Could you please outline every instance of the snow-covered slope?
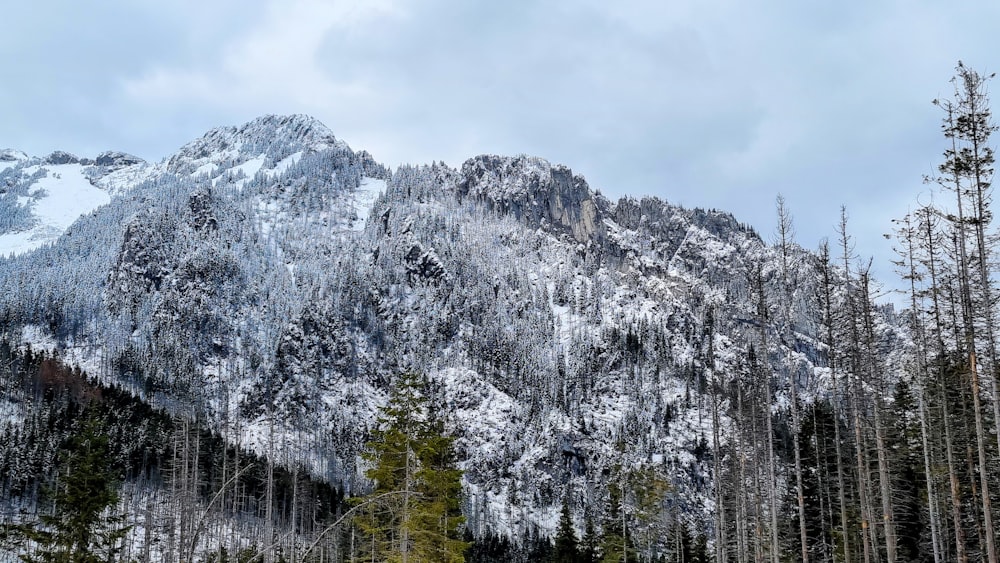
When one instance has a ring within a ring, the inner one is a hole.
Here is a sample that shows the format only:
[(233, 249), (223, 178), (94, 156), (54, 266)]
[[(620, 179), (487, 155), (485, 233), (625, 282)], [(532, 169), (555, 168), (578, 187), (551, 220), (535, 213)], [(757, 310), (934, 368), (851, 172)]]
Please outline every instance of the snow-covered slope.
[(59, 164), (29, 161), (26, 157), (14, 160), (0, 161), (0, 185), (7, 185), (0, 199), (0, 255), (15, 255), (25, 253), (55, 241), (76, 219), (111, 201), (108, 192), (92, 184), (87, 168), (78, 161)]

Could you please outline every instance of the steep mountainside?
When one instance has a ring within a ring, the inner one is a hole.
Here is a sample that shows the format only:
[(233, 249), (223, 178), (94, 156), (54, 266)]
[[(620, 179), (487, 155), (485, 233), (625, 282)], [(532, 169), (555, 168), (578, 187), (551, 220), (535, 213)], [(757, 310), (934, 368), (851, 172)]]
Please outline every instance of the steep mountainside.
[[(822, 336), (818, 258), (793, 245), (788, 283), (782, 283), (780, 252), (726, 212), (684, 209), (652, 197), (611, 202), (566, 167), (529, 157), (477, 156), (456, 169), (437, 164), (388, 170), (363, 151), (357, 153), (313, 118), (266, 116), (241, 126), (215, 129), (156, 165), (116, 152), (85, 161), (60, 152), (37, 160), (9, 150), (0, 155), (0, 253), (15, 255), (0, 261), (0, 327), (17, 345), (48, 348), (106, 382), (116, 382), (159, 409), (204, 419), (234, 442), (277, 460), (302, 462), (314, 476), (354, 491), (367, 487), (358, 459), (396, 375), (411, 370), (429, 377), (435, 407), (457, 442), (469, 529), (477, 536), (489, 533), (518, 537), (555, 532), (560, 504), (568, 496), (579, 530), (585, 514), (605, 511), (609, 481), (648, 470), (664, 478), (672, 491), (669, 512), (698, 531), (712, 526), (713, 439), (724, 444), (736, 434), (730, 415), (741, 388), (773, 387), (778, 420), (785, 420), (790, 383), (806, 401), (830, 388)], [(892, 374), (904, 341), (891, 309), (877, 311), (876, 333)], [(713, 437), (712, 402), (719, 397), (718, 433)]]

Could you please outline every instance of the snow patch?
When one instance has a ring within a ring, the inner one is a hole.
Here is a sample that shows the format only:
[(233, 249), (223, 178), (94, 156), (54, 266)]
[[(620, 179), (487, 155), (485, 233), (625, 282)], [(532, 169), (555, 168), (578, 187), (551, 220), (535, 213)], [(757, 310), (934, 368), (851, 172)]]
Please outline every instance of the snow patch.
[(284, 158), (275, 165), (273, 172), (275, 175), (279, 175), (285, 172), (299, 161), (303, 154), (303, 151), (298, 151)]
[(242, 172), (246, 178), (252, 178), (263, 166), (265, 159), (265, 155), (260, 155), (230, 169), (235, 173)]
[(41, 195), (33, 204), (34, 226), (28, 230), (0, 235), (0, 256), (24, 254), (54, 241), (60, 236), (80, 217), (111, 201), (110, 195), (105, 191), (92, 185), (83, 172), (83, 167), (79, 164), (66, 164), (47, 167), (48, 175), (44, 178), (38, 180), (33, 187), (32, 194)]
[(363, 177), (358, 188), (354, 191), (353, 205), (357, 218), (352, 225), (353, 230), (364, 230), (371, 211), (378, 196), (385, 192), (386, 188), (386, 181), (370, 177)]
[(215, 163), (209, 162), (202, 165), (195, 169), (194, 175), (210, 175), (214, 173), (218, 167)]

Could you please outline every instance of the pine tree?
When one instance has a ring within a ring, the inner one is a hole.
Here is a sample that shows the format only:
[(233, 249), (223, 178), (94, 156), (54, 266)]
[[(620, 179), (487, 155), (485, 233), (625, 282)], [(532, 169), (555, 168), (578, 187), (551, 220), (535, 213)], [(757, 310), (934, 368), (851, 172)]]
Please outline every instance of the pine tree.
[(598, 559), (599, 541), (600, 539), (594, 527), (593, 518), (588, 514), (585, 521), (585, 528), (584, 535), (580, 541), (579, 552), (579, 559), (580, 563), (597, 563)]
[(112, 512), (119, 499), (117, 487), (122, 476), (115, 471), (107, 435), (102, 427), (100, 418), (92, 414), (81, 421), (79, 428), (66, 440), (60, 458), (60, 480), (44, 492), (55, 508), (53, 512), (39, 516), (39, 522), (8, 530), (35, 544), (34, 553), (22, 555), (22, 559), (29, 563), (39, 562), (92, 563), (114, 560), (121, 550), (121, 542), (130, 527), (124, 525), (125, 516)]
[(462, 540), (459, 529), (464, 522), (460, 509), (462, 472), (455, 467), (453, 439), (444, 435), (441, 423), (430, 418), (425, 382), (414, 373), (401, 376), (379, 418), (379, 428), (374, 433), (363, 459), (372, 465), (365, 475), (375, 482), (375, 488), (367, 498), (368, 505), (354, 521), (367, 537), (365, 544), (371, 558), (378, 561), (433, 562), (457, 563), (463, 561), (468, 543)]
[(558, 530), (555, 539), (555, 549), (551, 560), (555, 563), (575, 563), (579, 561), (579, 555), (578, 543), (572, 521), (570, 512), (568, 495), (564, 497), (561, 510)]
[(431, 432), (424, 437), (417, 452), (420, 466), (416, 474), (418, 495), (414, 509), (414, 552), (423, 558), (418, 560), (452, 563), (464, 561), (463, 555), (469, 544), (462, 539), (458, 529), (466, 522), (461, 513), (461, 481), (462, 471), (456, 468), (454, 438), (444, 434), (443, 424), (439, 421), (432, 421), (429, 428)]
[(613, 481), (608, 484), (609, 495), (608, 506), (603, 527), (600, 545), (600, 563), (625, 563), (636, 560), (633, 547), (627, 533), (621, 488)]

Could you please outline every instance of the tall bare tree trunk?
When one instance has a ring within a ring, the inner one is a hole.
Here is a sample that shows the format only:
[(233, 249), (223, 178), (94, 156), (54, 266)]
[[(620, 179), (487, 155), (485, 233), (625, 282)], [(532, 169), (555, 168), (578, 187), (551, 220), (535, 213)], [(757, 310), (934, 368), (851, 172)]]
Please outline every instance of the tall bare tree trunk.
[(709, 371), (708, 376), (712, 386), (710, 394), (712, 425), (713, 471), (713, 484), (716, 513), (715, 554), (716, 563), (728, 563), (725, 501), (723, 477), (720, 429), (719, 402), (723, 387), (719, 374), (715, 371), (714, 346), (714, 317), (710, 309), (706, 317), (708, 347), (707, 354)]
[(772, 563), (779, 563), (780, 547), (778, 532), (776, 460), (774, 449), (774, 441), (773, 420), (771, 409), (773, 405), (772, 384), (772, 371), (769, 360), (769, 348), (767, 335), (769, 318), (762, 273), (760, 263), (754, 269), (754, 282), (758, 300), (757, 305), (757, 312), (759, 328), (759, 338), (761, 345), (760, 355), (761, 377), (762, 383), (765, 393), (762, 411), (764, 415), (767, 451), (767, 494), (768, 498), (770, 527), (769, 531), (770, 543), (769, 556)]
[[(959, 122), (960, 131), (971, 146), (971, 152), (963, 153), (968, 161), (966, 167), (971, 168), (972, 192), (975, 214), (973, 223), (976, 242), (980, 297), (976, 309), (983, 317), (983, 325), (986, 336), (986, 347), (993, 375), (988, 377), (994, 392), (993, 405), (995, 424), (1000, 424), (1000, 401), (996, 394), (997, 353), (994, 332), (994, 303), (990, 264), (991, 247), (987, 244), (985, 229), (991, 217), (988, 207), (993, 158), (993, 151), (986, 144), (992, 131), (997, 128), (991, 123), (985, 88), (985, 79), (977, 73), (965, 68), (959, 63), (959, 74), (963, 95), (959, 96), (960, 103), (964, 105), (966, 119)], [(997, 563), (998, 559), (994, 533), (985, 448), (981, 438), (985, 435), (979, 403), (979, 378), (975, 348), (970, 353), (970, 368), (972, 373), (973, 399), (977, 416), (976, 420), (980, 475), (982, 492), (986, 546), (989, 563)], [(996, 432), (997, 447), (1000, 452), (1000, 432)]]
[(934, 475), (932, 468), (927, 428), (927, 417), (925, 403), (925, 392), (922, 385), (918, 392), (918, 403), (924, 461), (925, 476), (928, 499), (928, 507), (931, 530), (934, 563), (942, 563), (943, 557), (940, 534), (940, 529), (936, 488), (934, 484)]
[(922, 309), (917, 286), (918, 277), (916, 254), (916, 238), (919, 227), (914, 225), (911, 215), (907, 215), (901, 222), (903, 226), (897, 231), (906, 247), (898, 251), (902, 259), (900, 265), (903, 269), (904, 278), (910, 282), (910, 309), (912, 317), (911, 329), (916, 345), (916, 375), (918, 382), (918, 413), (921, 431), (921, 440), (923, 452), (929, 521), (931, 529), (932, 549), (934, 563), (941, 563), (943, 558), (941, 547), (939, 516), (934, 473), (932, 469), (931, 452), (928, 436), (928, 427), (926, 407), (926, 385), (930, 378), (928, 367), (928, 347)]
[[(791, 248), (794, 231), (791, 216), (786, 207), (784, 198), (779, 193), (776, 202), (778, 221), (778, 242), (781, 255), (782, 308), (781, 331), (784, 343), (790, 354), (794, 347), (793, 318), (794, 291), (793, 291), (790, 268)], [(798, 390), (797, 371), (789, 356), (786, 360), (788, 372), (788, 385), (790, 394), (793, 444), (800, 543), (801, 562), (809, 563), (809, 547), (806, 523), (800, 441), (801, 424), (798, 399)]]
[(864, 407), (863, 389), (860, 381), (861, 365), (860, 352), (861, 336), (857, 325), (859, 312), (857, 308), (857, 298), (852, 283), (851, 265), (852, 249), (847, 227), (847, 215), (846, 208), (842, 207), (839, 231), (845, 282), (846, 322), (848, 332), (847, 349), (848, 366), (852, 374), (848, 379), (854, 432), (857, 478), (861, 517), (863, 554), (865, 563), (872, 563), (874, 556), (873, 547), (877, 542), (873, 526), (873, 512), (871, 506), (871, 490), (865, 451), (865, 440), (861, 420), (861, 412)]
[[(983, 156), (992, 162), (992, 151), (986, 148), (984, 154), (980, 154), (980, 134), (989, 132), (976, 131), (978, 121), (983, 118), (985, 127), (989, 128), (989, 114), (978, 107), (980, 79), (978, 74), (967, 70), (959, 63), (959, 76), (954, 79), (956, 86), (956, 101), (935, 102), (945, 111), (944, 130), (952, 145), (940, 169), (945, 175), (938, 179), (943, 186), (954, 191), (957, 215), (947, 217), (953, 226), (958, 256), (956, 266), (959, 280), (959, 297), (962, 313), (962, 335), (970, 378), (969, 387), (972, 395), (976, 435), (979, 479), (982, 507), (981, 531), (990, 563), (997, 563), (990, 499), (988, 468), (985, 452), (984, 431), (980, 401), (976, 309), (985, 309), (987, 322), (987, 345), (990, 358), (995, 358), (995, 346), (992, 335), (992, 302), (975, 302), (970, 270), (973, 266), (967, 250), (968, 231), (967, 225), (973, 225), (980, 266), (979, 294), (989, 297), (991, 293), (986, 262), (988, 251), (979, 234), (988, 218), (985, 208), (984, 191), (988, 186), (983, 177)], [(972, 217), (966, 217), (964, 206), (966, 194), (973, 199)], [(970, 190), (965, 189), (963, 179), (971, 184)], [(959, 146), (960, 140), (972, 146)], [(1000, 415), (1000, 410), (994, 410), (995, 416)], [(979, 79), (979, 86), (971, 84)]]
[(961, 496), (958, 477), (955, 466), (949, 409), (948, 408), (948, 398), (944, 395), (946, 390), (942, 389), (942, 398), (945, 438), (946, 451), (952, 507), (952, 514), (956, 545), (956, 549), (959, 563), (968, 563), (961, 513)]
[(882, 372), (878, 364), (878, 351), (876, 347), (871, 307), (872, 306), (869, 271), (870, 263), (867, 268), (862, 269), (859, 278), (864, 341), (866, 359), (865, 364), (870, 386), (874, 388), (872, 407), (879, 479), (879, 485), (887, 563), (896, 563), (897, 548), (891, 485), (882, 418), (882, 402), (887, 390)]
[(832, 296), (833, 284), (831, 268), (831, 263), (828, 245), (824, 242), (821, 246), (820, 251), (822, 274), (822, 301), (824, 322), (826, 329), (826, 343), (828, 350), (828, 363), (831, 374), (831, 387), (834, 424), (834, 434), (841, 533), (843, 545), (844, 563), (851, 563), (852, 557), (848, 527), (845, 472), (843, 465), (842, 442), (840, 430), (840, 408), (843, 401), (837, 375), (838, 367), (837, 359), (839, 351), (836, 346), (836, 337), (834, 333), (834, 325)]

